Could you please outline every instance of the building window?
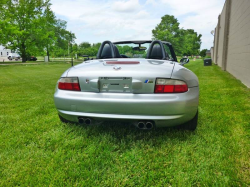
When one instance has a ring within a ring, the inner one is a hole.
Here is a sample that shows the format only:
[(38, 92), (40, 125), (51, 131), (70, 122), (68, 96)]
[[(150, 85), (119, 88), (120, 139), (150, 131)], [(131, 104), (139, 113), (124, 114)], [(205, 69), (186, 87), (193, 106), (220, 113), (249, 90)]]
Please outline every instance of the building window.
[(7, 51), (7, 57), (9, 53)]
[(1, 51), (1, 55), (2, 57), (2, 53)]

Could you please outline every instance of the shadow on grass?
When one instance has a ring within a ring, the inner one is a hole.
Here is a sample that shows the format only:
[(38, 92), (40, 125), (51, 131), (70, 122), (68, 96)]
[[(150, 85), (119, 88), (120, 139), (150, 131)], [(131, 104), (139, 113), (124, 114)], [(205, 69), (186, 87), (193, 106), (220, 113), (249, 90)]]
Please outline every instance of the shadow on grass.
[(194, 131), (190, 131), (181, 129), (177, 127), (167, 128), (156, 128), (149, 130), (141, 130), (137, 128), (131, 123), (111, 122), (105, 122), (99, 125), (92, 125), (86, 126), (88, 125), (70, 124), (68, 122), (67, 127), (71, 127), (71, 130), (77, 132), (80, 136), (84, 134), (91, 139), (102, 139), (108, 136), (113, 143), (118, 144), (122, 143), (126, 143), (128, 146), (131, 142), (135, 142), (140, 141), (144, 143), (147, 143), (160, 146), (162, 144), (172, 141), (181, 142), (188, 141), (192, 136), (197, 133)]

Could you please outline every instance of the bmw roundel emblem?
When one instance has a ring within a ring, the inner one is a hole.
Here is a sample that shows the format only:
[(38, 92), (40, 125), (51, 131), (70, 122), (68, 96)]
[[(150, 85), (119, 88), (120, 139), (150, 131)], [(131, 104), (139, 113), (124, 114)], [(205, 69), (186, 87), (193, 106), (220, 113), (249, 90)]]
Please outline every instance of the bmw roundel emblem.
[(116, 70), (120, 70), (122, 68), (118, 66), (114, 66), (113, 69)]

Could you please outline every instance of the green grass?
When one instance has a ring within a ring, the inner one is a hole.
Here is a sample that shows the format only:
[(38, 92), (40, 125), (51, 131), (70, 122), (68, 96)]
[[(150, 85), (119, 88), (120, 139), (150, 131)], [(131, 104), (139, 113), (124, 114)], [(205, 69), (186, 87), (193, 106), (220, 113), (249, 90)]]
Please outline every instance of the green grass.
[[(0, 66), (1, 64), (4, 65), (8, 65), (8, 64), (13, 65), (17, 65), (21, 64), (19, 65), (35, 64), (47, 64), (62, 63), (60, 64), (65, 63), (69, 63), (67, 64), (71, 63), (71, 60), (66, 60), (65, 62), (62, 60), (58, 60), (56, 61), (54, 60), (49, 62), (39, 61), (27, 61), (24, 63), (21, 61), (6, 61), (4, 62), (0, 61)], [(78, 59), (76, 60), (75, 58), (73, 62), (74, 64), (77, 63), (82, 63), (83, 61), (84, 60)]]
[(66, 124), (60, 123), (53, 101), (53, 96), (56, 82), (60, 76), (71, 65), (64, 63), (55, 63), (48, 65), (6, 66), (0, 66), (0, 186), (84, 186), (132, 186), (136, 185), (143, 186), (246, 186), (250, 184), (250, 91), (228, 73), (221, 71), (218, 66), (204, 67), (201, 60), (194, 61), (185, 66), (195, 72), (199, 78), (200, 85), (199, 123), (196, 132), (172, 129), (158, 129), (148, 132), (142, 132), (131, 126), (119, 124), (108, 124), (90, 127)]

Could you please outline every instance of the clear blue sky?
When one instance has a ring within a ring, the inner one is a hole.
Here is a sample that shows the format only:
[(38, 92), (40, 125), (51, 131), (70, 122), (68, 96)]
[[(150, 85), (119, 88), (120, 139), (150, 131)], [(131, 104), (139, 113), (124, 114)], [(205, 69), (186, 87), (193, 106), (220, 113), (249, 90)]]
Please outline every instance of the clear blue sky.
[(193, 29), (198, 33), (203, 35), (201, 49), (207, 48), (208, 50), (213, 44), (213, 36), (209, 33), (216, 27), (218, 16), (221, 12), (225, 2), (225, 0), (69, 0), (52, 0), (52, 9), (56, 14), (57, 17), (65, 20), (68, 22), (68, 29), (76, 34), (77, 39), (76, 42), (79, 43), (86, 41), (92, 43), (101, 42), (105, 40), (117, 41), (122, 40), (135, 40), (152, 39), (152, 31), (159, 22), (160, 24), (161, 17), (167, 14), (175, 16), (180, 22), (180, 26), (186, 29)]

